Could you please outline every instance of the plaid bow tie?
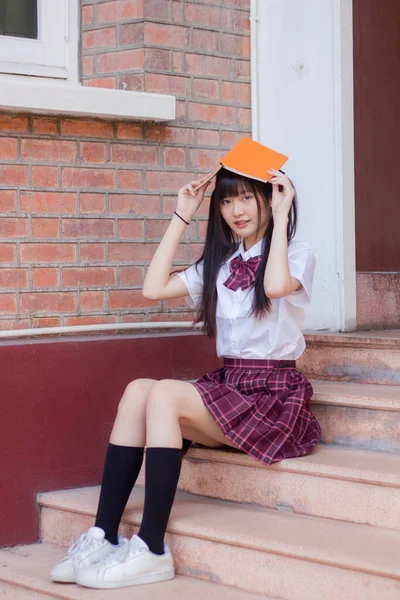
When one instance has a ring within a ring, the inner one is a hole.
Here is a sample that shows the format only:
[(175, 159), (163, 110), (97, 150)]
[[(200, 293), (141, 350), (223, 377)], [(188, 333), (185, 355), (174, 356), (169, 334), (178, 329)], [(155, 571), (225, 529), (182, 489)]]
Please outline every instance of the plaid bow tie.
[(230, 274), (229, 276), (223, 285), (232, 290), (235, 291), (240, 287), (244, 290), (250, 287), (254, 282), (257, 269), (262, 260), (262, 256), (257, 256), (244, 261), (240, 253), (239, 255), (230, 261)]

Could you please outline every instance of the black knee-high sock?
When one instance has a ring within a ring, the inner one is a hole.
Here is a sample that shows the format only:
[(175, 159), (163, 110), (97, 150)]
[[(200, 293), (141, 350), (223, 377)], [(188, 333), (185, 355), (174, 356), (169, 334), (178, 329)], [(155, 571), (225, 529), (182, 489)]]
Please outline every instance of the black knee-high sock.
[(143, 460), (144, 448), (135, 447), (119, 446), (110, 443), (107, 451), (104, 468), (100, 495), (97, 513), (96, 517), (95, 526), (102, 528), (105, 532), (105, 536), (108, 541), (113, 544), (118, 544), (118, 529), (122, 515), (133, 487), (139, 474)]
[(163, 542), (178, 483), (182, 461), (182, 450), (174, 448), (153, 448), (146, 448), (145, 496), (143, 519), (138, 535), (141, 539), (145, 541), (151, 552), (159, 555), (164, 553), (164, 546)]

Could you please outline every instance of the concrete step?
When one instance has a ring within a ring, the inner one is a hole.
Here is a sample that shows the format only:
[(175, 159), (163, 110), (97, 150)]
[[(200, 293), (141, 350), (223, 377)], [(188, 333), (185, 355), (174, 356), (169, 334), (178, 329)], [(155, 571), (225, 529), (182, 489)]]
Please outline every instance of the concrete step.
[(400, 330), (383, 330), (381, 331), (363, 331), (350, 333), (320, 332), (306, 332), (306, 338), (307, 348), (298, 362), (298, 366), (309, 378), (320, 379), (337, 380), (392, 385), (400, 385)]
[[(192, 448), (183, 463), (178, 489), (192, 494), (238, 502), (251, 503), (280, 511), (366, 524), (400, 530), (400, 457), (389, 454), (345, 449), (319, 445), (311, 455), (302, 458), (286, 460), (271, 466), (266, 467), (246, 455), (230, 449), (216, 450), (205, 448)], [(143, 468), (138, 484), (144, 485), (144, 472)]]
[(43, 543), (14, 548), (8, 551), (0, 551), (0, 583), (0, 598), (10, 600), (40, 600), (52, 598), (60, 598), (68, 600), (128, 600), (136, 597), (142, 600), (175, 600), (179, 597), (195, 600), (262, 600), (274, 600), (265, 596), (256, 595), (213, 583), (183, 576), (177, 576), (174, 580), (153, 585), (145, 585), (129, 588), (110, 590), (93, 590), (72, 584), (55, 584), (48, 579), (49, 570), (65, 555), (66, 548), (47, 543)]
[(329, 444), (335, 444), (352, 448), (376, 450), (390, 452), (400, 452), (400, 386), (393, 386), (321, 380), (311, 380), (314, 390), (312, 401), (312, 410), (321, 425), (323, 442)]
[[(182, 574), (236, 587), (248, 592), (264, 594), (286, 600), (320, 600), (322, 592), (325, 600), (376, 600), (381, 597), (387, 600), (398, 600), (400, 596), (400, 531), (298, 515), (284, 514), (253, 505), (238, 504), (183, 494), (178, 491), (169, 523), (167, 538), (173, 552), (177, 571)], [(39, 495), (39, 501), (42, 507), (42, 538), (48, 542), (68, 545), (93, 523), (98, 497), (98, 487)], [(122, 535), (130, 535), (137, 530), (141, 520), (144, 490), (135, 487), (124, 515), (121, 531)]]

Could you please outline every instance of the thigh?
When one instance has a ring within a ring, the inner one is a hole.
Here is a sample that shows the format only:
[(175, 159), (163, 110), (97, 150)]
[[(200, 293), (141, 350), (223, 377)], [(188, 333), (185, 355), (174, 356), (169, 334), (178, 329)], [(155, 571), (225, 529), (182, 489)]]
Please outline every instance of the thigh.
[(223, 434), (220, 428), (206, 407), (200, 394), (192, 383), (175, 380), (160, 380), (152, 389), (151, 393), (158, 394), (171, 404), (176, 412), (182, 432), (183, 436), (196, 442), (206, 445), (216, 447), (224, 445), (235, 447)]

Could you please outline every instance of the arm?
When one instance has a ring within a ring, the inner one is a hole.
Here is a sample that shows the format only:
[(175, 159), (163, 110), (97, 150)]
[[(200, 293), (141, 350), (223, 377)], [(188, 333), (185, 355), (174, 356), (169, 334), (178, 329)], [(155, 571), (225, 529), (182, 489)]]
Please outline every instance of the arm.
[[(298, 280), (291, 276), (288, 263), (288, 251), (287, 232), (288, 216), (294, 196), (294, 190), (288, 178), (277, 170), (270, 170), (274, 175), (271, 180), (273, 191), (271, 203), (271, 209), (274, 220), (274, 226), (271, 243), (270, 251), (264, 275), (264, 288), (266, 295), (270, 298), (279, 298), (284, 297), (301, 288), (301, 284)], [(283, 186), (283, 191), (279, 192), (279, 185)]]
[[(187, 225), (179, 217), (174, 214), (166, 232), (163, 237), (156, 251), (148, 268), (143, 287), (142, 293), (145, 298), (155, 300), (175, 298), (183, 297), (189, 294), (186, 286), (178, 275), (168, 276), (171, 270), (172, 262), (184, 231)], [(184, 219), (189, 222), (196, 212), (203, 201), (205, 192), (207, 185), (202, 185), (198, 191), (193, 192), (193, 186), (202, 182), (200, 181), (194, 181), (185, 186), (179, 191), (176, 212)]]

